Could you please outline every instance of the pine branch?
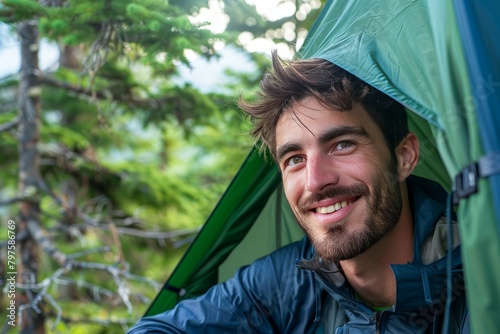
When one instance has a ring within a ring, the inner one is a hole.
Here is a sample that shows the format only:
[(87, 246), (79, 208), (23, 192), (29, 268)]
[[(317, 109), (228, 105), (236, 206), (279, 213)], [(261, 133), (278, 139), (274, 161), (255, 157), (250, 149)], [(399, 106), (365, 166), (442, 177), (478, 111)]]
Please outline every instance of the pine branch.
[(27, 220), (27, 228), (31, 236), (36, 243), (41, 246), (44, 251), (52, 258), (58, 263), (62, 266), (67, 265), (68, 260), (68, 256), (57, 249), (49, 239), (45, 235), (44, 231), (40, 225), (36, 221), (32, 220)]
[[(192, 242), (194, 238), (201, 228), (197, 227), (188, 229), (182, 229), (170, 231), (145, 231), (138, 229), (127, 227), (121, 227), (115, 221), (116, 229), (120, 235), (128, 235), (140, 238), (149, 239), (156, 239), (163, 246), (162, 240), (171, 242), (174, 248), (178, 248), (184, 245), (184, 244)], [(105, 230), (109, 230), (108, 222), (93, 218), (80, 212), (78, 214), (84, 223), (80, 224), (74, 224), (70, 227), (60, 224), (51, 228), (50, 231), (58, 230), (59, 231), (71, 231), (71, 229), (82, 229), (89, 228)], [(183, 238), (180, 240), (176, 240), (179, 238)]]
[(121, 227), (117, 227), (118, 233), (123, 234), (130, 235), (142, 238), (151, 239), (172, 239), (178, 237), (187, 235), (196, 234), (200, 229), (200, 227), (193, 228), (189, 229), (182, 229), (171, 231), (144, 231), (131, 228)]
[(2, 21), (8, 24), (11, 24), (16, 22), (17, 21), (15, 18), (15, 11), (9, 8), (10, 9), (5, 8), (1, 8), (0, 11), (0, 21)]
[[(70, 226), (73, 228), (97, 228), (110, 231), (113, 235), (115, 244), (119, 249), (121, 247), (118, 235), (128, 235), (146, 239), (157, 239), (159, 242), (167, 240), (172, 242), (175, 248), (181, 247), (185, 243), (192, 241), (192, 237), (199, 232), (200, 227), (185, 229), (181, 229), (170, 231), (144, 231), (136, 228), (126, 227), (132, 224), (142, 223), (141, 221), (130, 217), (121, 220), (117, 220), (110, 217), (105, 222), (94, 218), (83, 212), (77, 207), (68, 208), (63, 205), (63, 201), (57, 196), (42, 179), (39, 183), (39, 189), (50, 196), (57, 204), (61, 206), (63, 210), (67, 210), (76, 209), (76, 216), (85, 224), (74, 224)], [(57, 227), (57, 229), (68, 229), (68, 227), (62, 224)], [(188, 237), (181, 240), (176, 241), (176, 239), (180, 237)], [(119, 254), (118, 258), (122, 258)], [(64, 157), (66, 154), (62, 154)]]
[(74, 285), (85, 288), (92, 291), (93, 296), (95, 301), (100, 302), (101, 300), (101, 295), (104, 295), (110, 298), (114, 296), (114, 292), (105, 288), (96, 285), (82, 280), (77, 280), (70, 278), (65, 277), (63, 278), (54, 278), (54, 283), (57, 283), (59, 285)]
[(40, 3), (41, 4), (48, 7), (61, 7), (64, 5), (65, 1), (63, 0), (41, 0)]
[[(76, 208), (76, 216), (83, 221), (83, 224), (75, 224), (71, 226), (74, 228), (97, 228), (113, 232), (115, 229), (120, 234), (133, 236), (147, 239), (172, 240), (179, 237), (191, 236), (199, 232), (201, 227), (198, 227), (186, 229), (181, 229), (170, 231), (144, 231), (136, 228), (124, 227), (133, 224), (143, 223), (141, 221), (130, 217), (120, 220), (115, 220), (111, 218), (105, 221), (103, 221), (96, 219)], [(47, 194), (58, 204), (62, 206), (63, 202), (42, 180), (39, 188)], [(55, 228), (58, 229), (68, 229), (68, 227), (61, 224)]]
[(17, 196), (9, 198), (2, 200), (0, 200), (0, 206), (6, 206), (20, 202), (28, 199), (28, 197), (24, 196)]
[(155, 110), (159, 110), (165, 104), (170, 102), (175, 99), (169, 95), (161, 98), (140, 99), (130, 95), (115, 96), (106, 94), (102, 92), (92, 90), (78, 86), (72, 85), (49, 76), (42, 76), (40, 79), (41, 83), (52, 87), (59, 88), (78, 94), (84, 95), (91, 98), (104, 100), (110, 98), (118, 102), (124, 103), (131, 107), (140, 108), (146, 108)]
[(118, 24), (114, 23), (103, 23), (100, 29), (99, 34), (91, 46), (87, 57), (83, 60), (85, 72), (89, 73), (91, 78), (91, 82), (94, 82), (96, 74), (105, 63), (112, 44), (119, 45), (117, 38), (120, 36), (119, 31), (120, 29)]
[(14, 204), (20, 202), (35, 202), (37, 198), (36, 198), (39, 192), (38, 191), (37, 187), (33, 186), (29, 186), (25, 188), (23, 192), (11, 198), (0, 200), (0, 206), (4, 206)]
[[(123, 327), (127, 327), (134, 324), (137, 321), (132, 319), (127, 318), (117, 319), (110, 319), (88, 318), (72, 318), (63, 316), (59, 319), (63, 322), (69, 324), (73, 323), (94, 324), (103, 325), (101, 326), (119, 325)], [(53, 316), (57, 315), (52, 312), (47, 314), (49, 316)]]
[(41, 83), (52, 87), (59, 88), (75, 93), (80, 94), (91, 97), (95, 97), (101, 99), (106, 99), (110, 97), (100, 92), (93, 92), (88, 89), (78, 86), (72, 85), (49, 76), (41, 76), (40, 79)]
[(47, 183), (42, 179), (40, 179), (38, 183), (38, 185), (39, 189), (51, 197), (58, 205), (62, 206), (63, 204), (62, 200), (55, 194)]
[(95, 253), (105, 253), (110, 251), (112, 249), (111, 248), (107, 246), (102, 246), (104, 247), (93, 248), (95, 249), (89, 249), (79, 252), (73, 253), (69, 255), (68, 254), (68, 258), (72, 260), (77, 258), (80, 257)]
[(19, 124), (19, 119), (17, 118), (14, 119), (8, 122), (6, 122), (0, 125), (0, 133), (3, 132), (7, 131), (15, 127)]
[(132, 274), (126, 270), (120, 269), (114, 266), (101, 263), (84, 262), (71, 260), (67, 262), (65, 266), (55, 271), (51, 276), (44, 279), (41, 283), (35, 284), (16, 284), (16, 288), (33, 291), (38, 291), (35, 297), (28, 303), (19, 306), (18, 313), (19, 321), (22, 322), (22, 311), (29, 308), (33, 309), (37, 313), (41, 312), (39, 305), (44, 300), (48, 301), (54, 308), (58, 310), (58, 315), (56, 323), (61, 320), (62, 310), (52, 297), (48, 293), (49, 287), (54, 283), (61, 281), (60, 276), (74, 269), (81, 269), (98, 270), (108, 272), (112, 277), (118, 289), (118, 294), (130, 313), (132, 312), (133, 307), (129, 299), (130, 293), (127, 286), (124, 282), (122, 278), (145, 282), (152, 285), (157, 291), (162, 285), (155, 281), (142, 276)]
[(71, 261), (69, 264), (71, 268), (76, 269), (87, 269), (104, 271), (109, 273), (113, 276), (118, 277), (122, 276), (122, 277), (130, 279), (147, 283), (157, 289), (161, 288), (161, 284), (149, 278), (138, 275), (133, 274), (126, 270), (110, 265), (102, 263), (93, 262), (75, 261)]

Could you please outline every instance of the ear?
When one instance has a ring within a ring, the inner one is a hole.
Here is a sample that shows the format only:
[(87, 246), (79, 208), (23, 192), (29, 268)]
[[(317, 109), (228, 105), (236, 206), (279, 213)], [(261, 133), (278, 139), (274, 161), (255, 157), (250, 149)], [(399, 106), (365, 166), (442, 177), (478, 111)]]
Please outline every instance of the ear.
[(419, 143), (418, 139), (414, 133), (408, 133), (396, 148), (397, 165), (398, 169), (398, 174), (400, 181), (404, 180), (412, 173), (418, 162), (419, 158)]

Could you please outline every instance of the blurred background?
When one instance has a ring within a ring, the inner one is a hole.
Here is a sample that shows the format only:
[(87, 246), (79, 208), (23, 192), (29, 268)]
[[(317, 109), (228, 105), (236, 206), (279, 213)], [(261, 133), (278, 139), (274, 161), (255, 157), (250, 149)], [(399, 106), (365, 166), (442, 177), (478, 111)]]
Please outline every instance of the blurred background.
[(1, 0), (0, 5), (0, 223), (0, 309), (5, 310), (9, 304), (9, 262), (7, 225), (9, 220), (15, 222), (16, 326), (8, 325), (9, 317), (0, 318), (0, 333), (122, 333), (141, 317), (212, 210), (253, 145), (249, 122), (237, 108), (236, 101), (241, 97), (251, 100), (269, 61), (270, 50), (276, 49), (283, 58), (290, 59), (301, 46), (324, 1), (314, 0), (104, 0)]

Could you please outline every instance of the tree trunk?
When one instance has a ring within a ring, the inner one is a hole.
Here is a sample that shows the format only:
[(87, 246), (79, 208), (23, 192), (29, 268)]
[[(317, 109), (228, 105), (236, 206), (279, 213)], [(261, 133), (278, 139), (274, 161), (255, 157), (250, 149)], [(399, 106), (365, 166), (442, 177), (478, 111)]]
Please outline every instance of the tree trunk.
[[(20, 215), (18, 227), (18, 233), (29, 231), (28, 226), (32, 224), (40, 224), (39, 211), (39, 197), (38, 193), (40, 176), (39, 156), (37, 148), (40, 138), (40, 130), (41, 90), (39, 76), (38, 54), (39, 44), (38, 22), (34, 20), (20, 22), (18, 29), (21, 45), (21, 77), (19, 91), (19, 136), (18, 140), (19, 166), (19, 193), (24, 194), (30, 194), (30, 199), (22, 201), (20, 205)], [(27, 240), (19, 243), (18, 280), (21, 284), (36, 284), (38, 277), (38, 268), (39, 260), (37, 255), (39, 250), (33, 238), (29, 237)], [(34, 333), (41, 334), (45, 332), (43, 309), (41, 303), (37, 303), (38, 309), (28, 308), (22, 313), (21, 333)], [(18, 289), (18, 306), (28, 303), (36, 297), (36, 291)]]

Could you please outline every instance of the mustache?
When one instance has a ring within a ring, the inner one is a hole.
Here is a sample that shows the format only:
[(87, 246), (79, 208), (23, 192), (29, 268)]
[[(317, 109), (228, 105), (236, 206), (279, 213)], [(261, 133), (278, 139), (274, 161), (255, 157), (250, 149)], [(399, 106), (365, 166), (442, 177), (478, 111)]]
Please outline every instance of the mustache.
[(299, 205), (299, 210), (309, 210), (309, 207), (315, 203), (322, 200), (335, 197), (357, 197), (369, 194), (369, 187), (365, 184), (358, 184), (353, 186), (331, 187), (322, 192), (313, 193), (301, 203)]

